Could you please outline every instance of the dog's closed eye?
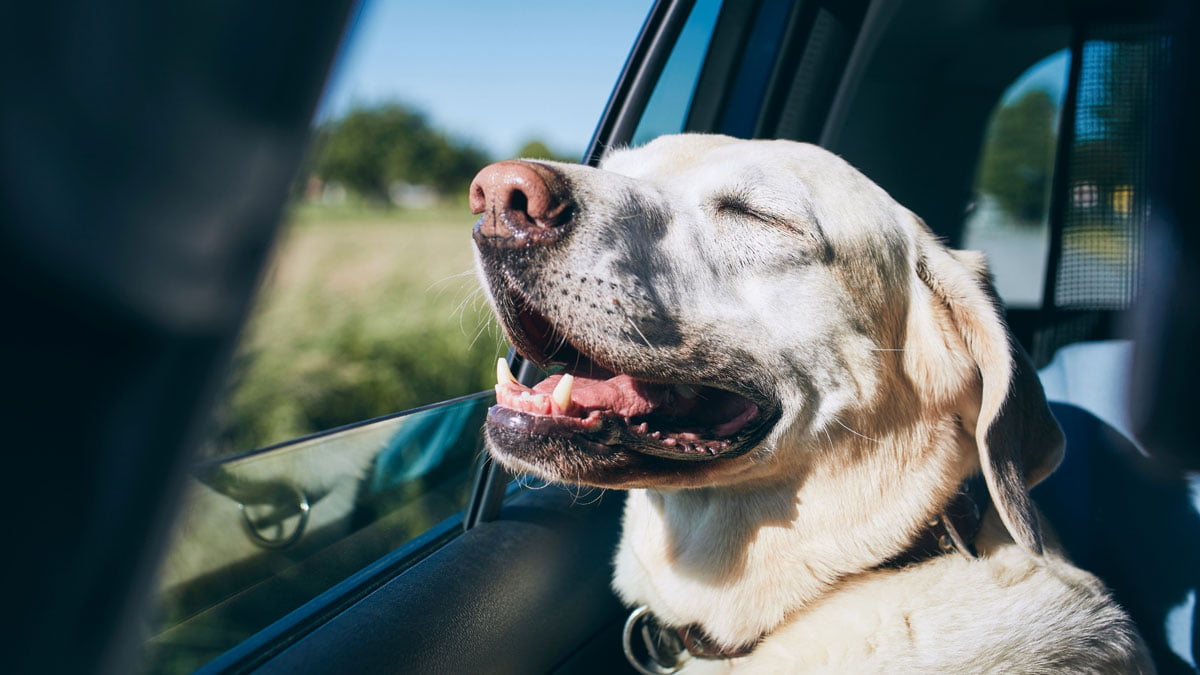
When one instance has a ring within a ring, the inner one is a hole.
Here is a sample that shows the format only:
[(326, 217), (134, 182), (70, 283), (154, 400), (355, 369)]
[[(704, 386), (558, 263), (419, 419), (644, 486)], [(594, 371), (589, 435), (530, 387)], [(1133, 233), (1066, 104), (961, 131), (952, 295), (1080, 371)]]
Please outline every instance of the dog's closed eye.
[(711, 207), (714, 214), (719, 218), (725, 217), (746, 221), (756, 222), (784, 232), (789, 235), (797, 238), (815, 258), (826, 262), (832, 258), (833, 252), (814, 216), (797, 221), (796, 219), (774, 214), (753, 204), (743, 192), (728, 192), (719, 195), (712, 200)]
[(717, 196), (713, 201), (713, 210), (719, 215), (742, 216), (753, 218), (765, 222), (772, 223), (775, 219), (755, 209), (742, 194), (730, 193)]

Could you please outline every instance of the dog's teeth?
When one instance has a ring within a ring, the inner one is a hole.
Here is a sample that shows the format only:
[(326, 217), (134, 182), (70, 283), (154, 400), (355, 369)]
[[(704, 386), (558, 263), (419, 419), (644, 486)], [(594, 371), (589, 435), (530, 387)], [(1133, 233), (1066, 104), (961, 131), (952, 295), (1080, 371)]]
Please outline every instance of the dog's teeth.
[(675, 438), (669, 437), (661, 440), (664, 446), (671, 447), (675, 446), (677, 442)]
[(648, 423), (644, 422), (631, 428), (635, 433), (640, 434), (645, 434), (648, 429)]
[(573, 376), (565, 373), (553, 391), (552, 396), (553, 400), (564, 412), (568, 410), (571, 404), (571, 397), (573, 386)]
[(518, 383), (518, 381), (512, 373), (510, 368), (505, 358), (499, 358), (497, 362), (496, 372), (497, 376), (497, 383), (501, 385), (512, 383)]
[(655, 431), (651, 433), (650, 432), (650, 437), (656, 440), (660, 439), (662, 435), (660, 431)]

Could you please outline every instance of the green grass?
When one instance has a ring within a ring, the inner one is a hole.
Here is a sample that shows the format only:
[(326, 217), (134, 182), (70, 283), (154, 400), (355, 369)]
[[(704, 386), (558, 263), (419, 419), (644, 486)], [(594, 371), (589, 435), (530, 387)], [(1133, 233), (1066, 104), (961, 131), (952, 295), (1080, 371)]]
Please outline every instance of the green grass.
[(494, 361), (507, 351), (474, 276), (469, 235), (474, 218), (464, 205), (448, 204), (425, 210), (382, 210), (363, 205), (338, 206), (302, 205), (292, 209), (252, 315), (243, 334), (224, 401), (218, 408), (208, 456), (223, 455), (263, 446), (333, 427), (488, 388), (494, 383)]

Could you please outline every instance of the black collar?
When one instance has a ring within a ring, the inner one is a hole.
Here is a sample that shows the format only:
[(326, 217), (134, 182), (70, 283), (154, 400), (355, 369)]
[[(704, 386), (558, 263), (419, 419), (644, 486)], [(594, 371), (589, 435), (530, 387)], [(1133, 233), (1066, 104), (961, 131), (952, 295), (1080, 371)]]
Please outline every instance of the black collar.
[[(695, 658), (721, 660), (737, 658), (750, 654), (761, 639), (733, 648), (723, 647), (708, 637), (699, 624), (675, 627), (662, 626), (645, 605), (634, 610), (626, 621), (623, 644), (627, 659), (641, 674), (662, 675), (676, 672), (682, 665), (679, 657), (685, 650)], [(916, 564), (937, 556), (955, 551), (969, 558), (977, 558), (974, 543), (982, 523), (982, 518), (990, 504), (990, 497), (981, 474), (962, 483), (958, 492), (936, 517), (932, 518), (918, 534), (906, 550), (872, 569), (894, 569)], [(636, 631), (641, 635), (643, 649), (638, 650), (642, 656), (635, 653), (632, 637)]]

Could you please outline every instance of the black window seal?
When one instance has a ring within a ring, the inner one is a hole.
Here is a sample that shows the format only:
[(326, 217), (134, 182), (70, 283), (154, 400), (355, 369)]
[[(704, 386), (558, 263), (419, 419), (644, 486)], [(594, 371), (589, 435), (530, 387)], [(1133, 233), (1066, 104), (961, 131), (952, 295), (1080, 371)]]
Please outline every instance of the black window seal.
[(696, 0), (658, 0), (651, 10), (628, 57), (581, 163), (596, 166), (608, 148), (629, 143), (657, 82), (694, 5)]

